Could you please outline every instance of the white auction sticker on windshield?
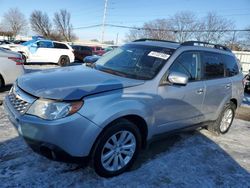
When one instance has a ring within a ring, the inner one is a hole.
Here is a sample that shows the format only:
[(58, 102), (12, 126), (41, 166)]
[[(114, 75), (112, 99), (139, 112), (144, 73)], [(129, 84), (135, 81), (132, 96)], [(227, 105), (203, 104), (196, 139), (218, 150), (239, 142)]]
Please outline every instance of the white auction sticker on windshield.
[(164, 53), (152, 51), (147, 55), (149, 56), (163, 59), (165, 60), (169, 58), (170, 55)]

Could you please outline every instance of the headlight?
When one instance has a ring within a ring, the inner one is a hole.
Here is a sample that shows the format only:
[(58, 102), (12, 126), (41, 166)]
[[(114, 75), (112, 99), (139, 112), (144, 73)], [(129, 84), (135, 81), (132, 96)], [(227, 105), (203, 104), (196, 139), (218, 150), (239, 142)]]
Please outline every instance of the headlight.
[(47, 120), (53, 120), (62, 118), (67, 116), (73, 114), (79, 110), (83, 104), (83, 102), (82, 101), (74, 102), (59, 102), (51, 100), (47, 100), (39, 99), (34, 102), (26, 113), (32, 115), (34, 115)]

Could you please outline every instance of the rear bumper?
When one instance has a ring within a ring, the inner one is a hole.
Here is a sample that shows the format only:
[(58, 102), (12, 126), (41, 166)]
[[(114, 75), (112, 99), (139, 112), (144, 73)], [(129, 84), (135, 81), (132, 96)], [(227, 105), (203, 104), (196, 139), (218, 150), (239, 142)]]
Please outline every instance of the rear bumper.
[[(17, 130), (20, 136), (24, 137), (29, 145), (35, 145), (29, 143), (35, 143), (36, 147), (49, 146), (48, 148), (53, 149), (55, 148), (66, 153), (70, 156), (75, 157), (85, 157), (89, 155), (92, 147), (95, 141), (101, 130), (98, 126), (84, 117), (77, 113), (73, 115), (57, 120), (52, 121), (44, 120), (40, 118), (34, 116), (28, 115), (20, 115), (12, 106), (7, 96), (4, 102), (5, 109), (11, 122)], [(38, 151), (37, 149), (34, 150)]]

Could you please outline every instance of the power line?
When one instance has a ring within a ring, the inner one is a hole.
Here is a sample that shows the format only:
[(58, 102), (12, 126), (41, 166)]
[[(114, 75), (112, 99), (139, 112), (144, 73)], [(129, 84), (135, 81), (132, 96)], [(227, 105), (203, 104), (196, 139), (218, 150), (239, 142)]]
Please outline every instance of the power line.
[[(104, 24), (105, 27), (113, 27), (126, 29), (143, 30), (158, 31), (175, 32), (173, 33), (184, 32), (250, 32), (250, 29), (227, 29), (215, 30), (211, 30), (207, 29), (203, 30), (194, 29), (190, 30), (184, 30), (166, 29), (158, 29), (152, 28), (140, 27), (128, 26), (124, 25), (108, 24)], [(86, 29), (100, 27), (104, 25), (102, 24), (95, 24), (97, 25), (93, 25), (78, 27), (72, 29)]]
[(129, 26), (123, 25), (107, 24), (105, 25), (111, 27), (124, 28), (129, 29), (142, 30), (159, 31), (177, 32), (237, 32), (246, 31), (250, 31), (250, 29), (231, 29), (215, 30), (199, 30), (195, 29), (189, 30), (184, 30), (180, 31), (182, 30), (166, 29), (156, 29), (152, 28), (138, 27)]
[(72, 28), (75, 30), (81, 29), (85, 29), (94, 28), (102, 26), (102, 24), (97, 24), (95, 25), (83, 26)]

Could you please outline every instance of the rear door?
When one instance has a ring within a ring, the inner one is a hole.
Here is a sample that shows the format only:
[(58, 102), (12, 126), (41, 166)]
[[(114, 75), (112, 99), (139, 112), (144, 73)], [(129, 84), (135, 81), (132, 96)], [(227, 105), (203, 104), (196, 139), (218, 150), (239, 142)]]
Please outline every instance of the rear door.
[(206, 119), (207, 120), (215, 120), (217, 117), (220, 110), (225, 103), (227, 101), (231, 99), (232, 95), (232, 85), (231, 80), (230, 78), (226, 76), (226, 72), (225, 65), (222, 55), (218, 53), (210, 52), (203, 52), (202, 54), (203, 74), (202, 78), (204, 79), (206, 89), (204, 103), (203, 107)]

